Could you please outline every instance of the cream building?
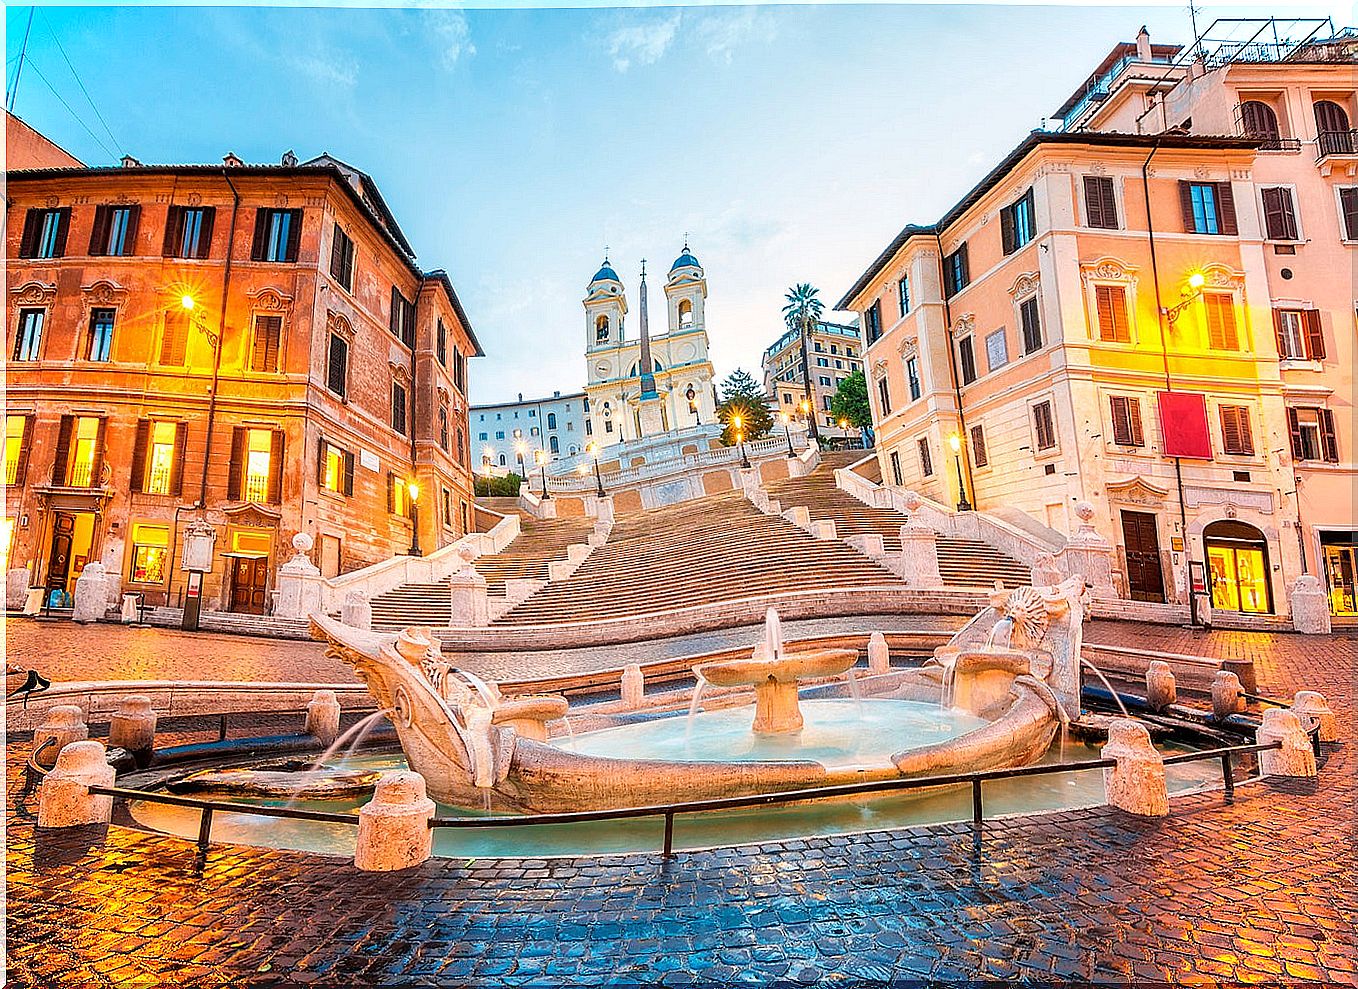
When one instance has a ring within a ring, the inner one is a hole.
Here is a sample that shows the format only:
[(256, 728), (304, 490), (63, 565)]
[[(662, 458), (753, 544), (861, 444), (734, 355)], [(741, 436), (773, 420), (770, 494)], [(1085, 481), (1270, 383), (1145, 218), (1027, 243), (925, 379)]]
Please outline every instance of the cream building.
[(716, 424), (716, 399), (705, 319), (706, 281), (700, 262), (686, 247), (670, 267), (665, 284), (666, 331), (652, 336), (649, 331), (646, 273), (644, 260), (638, 297), (638, 335), (629, 338), (624, 324), (630, 308), (622, 281), (607, 259), (591, 280), (583, 303), (586, 326), (587, 395), (591, 438), (602, 446), (651, 437), (689, 427)]
[[(808, 357), (811, 365), (812, 387), (812, 404), (821, 436), (840, 438), (859, 438), (858, 428), (841, 429), (831, 410), (832, 399), (845, 379), (862, 369), (862, 343), (858, 326), (819, 320), (809, 335)], [(785, 413), (795, 420), (806, 416), (802, 406), (806, 399), (802, 370), (801, 337), (798, 329), (787, 329), (764, 353), (761, 360), (765, 390), (776, 413)]]

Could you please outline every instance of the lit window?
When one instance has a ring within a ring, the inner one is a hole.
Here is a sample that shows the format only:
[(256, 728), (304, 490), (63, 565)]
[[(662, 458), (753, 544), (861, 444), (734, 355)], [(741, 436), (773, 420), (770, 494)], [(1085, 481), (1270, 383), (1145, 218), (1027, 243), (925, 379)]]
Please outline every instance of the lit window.
[(98, 442), (101, 420), (96, 417), (79, 417), (76, 422), (68, 466), (68, 485), (74, 487), (90, 487), (94, 481), (94, 469), (98, 452)]
[(132, 528), (132, 558), (130, 574), (130, 580), (135, 583), (163, 583), (165, 579), (166, 565), (168, 561), (169, 531), (167, 526), (140, 524), (134, 524)]
[(6, 415), (5, 465), (5, 484), (13, 485), (20, 482), (21, 466), (26, 459), (29, 417), (22, 415)]
[(271, 431), (262, 429), (249, 429), (246, 450), (245, 500), (257, 503), (267, 502), (269, 493), (271, 457), (273, 438)]
[(176, 449), (177, 424), (172, 422), (155, 422), (152, 427), (148, 452), (148, 465), (145, 489), (148, 493), (159, 494), (170, 494)]

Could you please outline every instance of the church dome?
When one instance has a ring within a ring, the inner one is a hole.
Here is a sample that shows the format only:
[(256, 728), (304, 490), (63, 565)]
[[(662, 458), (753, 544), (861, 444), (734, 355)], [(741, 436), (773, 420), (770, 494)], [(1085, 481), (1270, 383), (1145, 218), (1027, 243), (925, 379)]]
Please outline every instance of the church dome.
[(608, 261), (606, 259), (601, 267), (595, 274), (591, 280), (591, 284), (601, 281), (610, 280), (621, 283), (620, 279)]
[(686, 246), (681, 254), (674, 262), (670, 270), (671, 273), (681, 268), (690, 267), (702, 269), (697, 258), (690, 252)]

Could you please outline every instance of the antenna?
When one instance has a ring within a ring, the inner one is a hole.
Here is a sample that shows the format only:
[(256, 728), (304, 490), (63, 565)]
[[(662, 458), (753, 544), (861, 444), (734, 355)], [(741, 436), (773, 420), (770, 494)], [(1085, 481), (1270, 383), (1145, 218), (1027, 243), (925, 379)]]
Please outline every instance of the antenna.
[(13, 84), (10, 91), (7, 110), (12, 113), (17, 93), (20, 76), (23, 67), (32, 21), (37, 7), (30, 7), (30, 13), (19, 55)]

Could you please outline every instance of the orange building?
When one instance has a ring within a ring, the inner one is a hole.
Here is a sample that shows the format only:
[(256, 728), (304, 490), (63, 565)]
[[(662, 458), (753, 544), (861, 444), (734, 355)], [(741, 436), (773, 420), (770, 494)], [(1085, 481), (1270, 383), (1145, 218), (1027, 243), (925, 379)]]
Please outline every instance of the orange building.
[(423, 271), (371, 177), (329, 156), (272, 166), (248, 165), (228, 154), (224, 165), (143, 166), (129, 158), (122, 168), (42, 168), (9, 172), (5, 534), (11, 591), (25, 579), (60, 605), (87, 561), (100, 560), (127, 592), (143, 592), (148, 604), (179, 603), (185, 584), (182, 533), (190, 522), (204, 516), (216, 530), (214, 566), (204, 579), (204, 608), (252, 613), (268, 612), (277, 566), (292, 556), (291, 536), (302, 531), (314, 537), (313, 561), (328, 577), (408, 552), (415, 541), (424, 552), (452, 542), (473, 525), (467, 414), (467, 359), (482, 353), (447, 274)]

